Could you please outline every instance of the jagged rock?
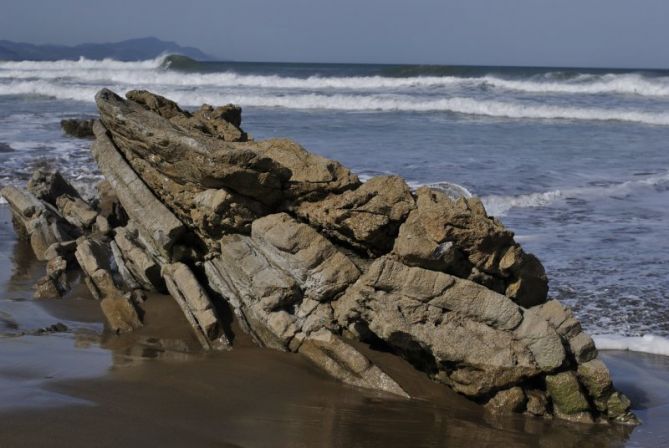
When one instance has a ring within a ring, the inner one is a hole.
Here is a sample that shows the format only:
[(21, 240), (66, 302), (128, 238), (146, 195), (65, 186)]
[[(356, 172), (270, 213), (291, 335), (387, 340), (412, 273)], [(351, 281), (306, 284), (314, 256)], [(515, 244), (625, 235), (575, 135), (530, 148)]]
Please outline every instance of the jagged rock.
[(126, 93), (126, 98), (141, 105), (148, 110), (154, 112), (168, 120), (176, 116), (183, 115), (187, 117), (192, 116), (189, 112), (182, 110), (177, 103), (164, 97), (145, 90), (131, 90)]
[[(137, 103), (125, 100), (108, 90), (102, 90), (96, 96), (96, 102), (101, 114), (101, 121), (110, 132), (114, 143), (124, 154), (131, 163), (139, 159), (149, 162), (151, 167), (179, 184), (192, 183), (203, 188), (227, 188), (254, 199), (267, 205), (276, 204), (281, 200), (281, 192), (283, 185), (290, 176), (289, 170), (256, 152), (247, 144), (228, 143), (215, 138), (186, 132), (184, 128), (174, 125), (166, 119), (145, 109)], [(133, 166), (140, 172), (137, 166)]]
[[(474, 283), (447, 274), (414, 267), (408, 267), (387, 257), (383, 257), (376, 260), (365, 274), (334, 304), (335, 316), (341, 325), (361, 333), (358, 327), (363, 327), (388, 344), (414, 364), (438, 380), (469, 396), (482, 396), (495, 389), (507, 388), (544, 371), (542, 364), (535, 361), (534, 346), (511, 331), (522, 323), (523, 317), (518, 306), (507, 298)], [(537, 335), (539, 341), (551, 336)]]
[[(338, 163), (309, 153), (292, 142), (278, 140), (261, 144), (253, 142), (229, 142), (209, 132), (195, 132), (183, 123), (174, 124), (175, 117), (185, 117), (177, 106), (160, 106), (166, 111), (164, 117), (146, 108), (147, 100), (140, 104), (136, 94), (130, 95), (133, 101), (127, 101), (108, 91), (101, 91), (96, 98), (104, 125), (110, 131), (113, 142), (147, 185), (164, 201), (167, 206), (203, 240), (212, 248), (224, 233), (249, 233), (252, 220), (275, 211), (284, 206), (286, 201), (298, 201), (316, 194), (320, 197), (332, 192), (339, 192), (359, 185), (358, 179)], [(195, 202), (203, 204), (202, 210), (194, 207)], [(183, 119), (196, 120), (195, 116)]]
[(560, 413), (568, 415), (578, 414), (589, 411), (590, 407), (586, 397), (583, 392), (574, 372), (566, 371), (553, 375), (547, 375), (545, 380), (547, 389), (554, 406)]
[(297, 215), (306, 220), (312, 225), (320, 229), (327, 235), (354, 247), (362, 249), (376, 255), (386, 253), (391, 249), (399, 228), (415, 205), (410, 189), (403, 179), (397, 176), (379, 176), (369, 180), (357, 189), (332, 196), (318, 202), (307, 202), (300, 205), (296, 210)]
[[(96, 136), (96, 140), (92, 147), (92, 151), (99, 167), (114, 190), (129, 217), (133, 219), (151, 240), (155, 245), (156, 249), (165, 254), (184, 232), (184, 226), (153, 194), (127, 163), (123, 157), (117, 150), (107, 135), (105, 128), (96, 122), (94, 129)], [(148, 215), (149, 219), (145, 219)]]
[(13, 217), (12, 221), (18, 234), (23, 239), (29, 240), (34, 253), (39, 260), (46, 260), (47, 249), (54, 243), (71, 240), (78, 236), (78, 232), (64, 221), (56, 209), (48, 203), (41, 201), (29, 192), (10, 186), (0, 189), (0, 194), (6, 199), (11, 208)]
[[(192, 127), (200, 130), (204, 133), (231, 142), (244, 142), (248, 140), (248, 135), (239, 127), (241, 124), (241, 108), (230, 105), (215, 108), (206, 104), (201, 106), (199, 110), (195, 111), (192, 118), (199, 121), (195, 124), (187, 123)], [(173, 122), (179, 124), (181, 120), (174, 119)], [(231, 119), (240, 124), (233, 123), (227, 119)]]
[(552, 326), (533, 308), (524, 311), (523, 319), (520, 325), (514, 329), (515, 337), (529, 348), (532, 353), (536, 363), (545, 372), (550, 372), (556, 370), (564, 364), (567, 358), (566, 357), (563, 341)]
[(497, 393), (486, 403), (485, 408), (489, 411), (498, 414), (516, 413), (523, 412), (526, 407), (527, 398), (522, 388), (520, 387), (512, 387), (512, 388), (500, 391)]
[(254, 222), (252, 236), (230, 235), (221, 239), (220, 256), (205, 263), (205, 269), (211, 286), (231, 303), (237, 316), (246, 323), (249, 330), (263, 345), (285, 349), (290, 345), (291, 340), (300, 330), (308, 333), (315, 327), (314, 322), (319, 320), (326, 325), (328, 320), (332, 321), (330, 305), (326, 303), (355, 281), (361, 273), (352, 262), (316, 231), (282, 213), (265, 217)]
[(95, 221), (98, 215), (96, 211), (91, 208), (85, 201), (78, 197), (73, 197), (67, 194), (59, 195), (56, 201), (56, 205), (63, 216), (69, 223), (81, 229), (89, 229)]
[(110, 247), (115, 266), (126, 289), (132, 291), (141, 289), (142, 286), (130, 271), (122, 254), (120, 249), (115, 241), (110, 241)]
[(172, 296), (178, 303), (187, 319), (193, 328), (199, 340), (205, 348), (218, 349), (226, 349), (230, 347), (230, 343), (225, 334), (220, 320), (208, 295), (188, 267), (182, 263), (177, 263), (164, 266), (162, 272), (169, 291)]
[(607, 414), (609, 418), (624, 424), (637, 424), (639, 423), (635, 416), (630, 412), (631, 402), (627, 397), (619, 392), (612, 392), (607, 401)]
[(393, 394), (409, 398), (407, 392), (389, 376), (353, 347), (343, 341), (328, 330), (322, 329), (309, 335), (300, 346), (299, 352), (326, 371), (334, 377), (345, 383), (364, 388), (380, 390)]
[(33, 297), (37, 299), (43, 299), (60, 298), (66, 293), (69, 288), (69, 283), (66, 275), (66, 271), (68, 266), (67, 261), (64, 257), (56, 256), (48, 260), (46, 268), (46, 275), (37, 282), (35, 286), (35, 292)]
[[(595, 400), (601, 399), (608, 392), (612, 389), (612, 384), (609, 371), (608, 369), (602, 361), (598, 359), (595, 359), (578, 366), (577, 374), (580, 381), (586, 388)], [(606, 410), (605, 406), (599, 410)]]
[[(249, 237), (238, 235), (228, 235), (221, 240), (221, 255), (205, 263), (205, 270), (210, 286), (230, 303), (242, 326), (262, 345), (285, 350), (294, 333), (289, 335), (285, 331), (273, 332), (268, 329), (270, 322), (276, 323), (277, 319), (285, 321), (284, 329), (290, 326), (291, 316), (281, 308), (288, 309), (301, 299), (301, 292), (295, 279), (271, 263), (258, 245)], [(276, 312), (279, 316), (270, 321), (270, 315)]]
[(112, 331), (116, 333), (126, 333), (141, 327), (142, 323), (131, 293), (126, 292), (119, 288), (114, 280), (112, 265), (113, 256), (110, 246), (103, 241), (82, 237), (78, 242), (75, 255), (82, 269), (87, 277), (87, 283), (94, 297), (98, 298), (104, 315)]
[(1, 189), (0, 194), (4, 197), (12, 209), (12, 212), (20, 218), (23, 225), (27, 228), (27, 221), (40, 215), (45, 210), (45, 206), (37, 197), (30, 193), (12, 186), (8, 186)]
[(305, 298), (320, 301), (328, 301), (355, 281), (360, 274), (358, 268), (342, 253), (335, 248), (330, 242), (309, 226), (298, 222), (285, 213), (281, 213), (264, 217), (255, 221), (252, 227), (252, 238), (261, 245), (265, 254), (273, 263), (289, 273), (303, 290)]
[(247, 135), (241, 128), (241, 110), (238, 106), (230, 105), (215, 108), (209, 105), (202, 105), (200, 109), (192, 114), (183, 110), (174, 102), (166, 98), (144, 90), (134, 90), (126, 93), (126, 98), (167, 119), (172, 123), (190, 131), (221, 139), (225, 141), (238, 142), (247, 140)]
[(454, 201), (445, 192), (423, 187), (416, 191), (416, 209), (412, 211), (404, 224), (400, 227), (399, 234), (394, 246), (394, 251), (405, 264), (446, 272), (461, 277), (466, 277), (504, 293), (522, 306), (528, 307), (545, 302), (548, 288), (544, 269), (535, 257), (526, 253), (514, 242), (512, 233), (496, 220), (488, 216), (479, 198), (460, 198)]
[(531, 415), (539, 416), (543, 416), (547, 414), (548, 410), (548, 399), (544, 391), (537, 389), (529, 389), (525, 391), (527, 399), (526, 408), (527, 412)]
[(103, 312), (110, 328), (115, 333), (126, 333), (131, 332), (143, 326), (133, 302), (131, 298), (124, 296), (112, 295), (103, 298), (100, 303)]
[(193, 193), (192, 200), (193, 205), (189, 212), (189, 217), (195, 227), (203, 238), (215, 241), (227, 233), (250, 233), (251, 224), (255, 219), (268, 213), (268, 208), (258, 201), (221, 189), (208, 189)]
[(49, 275), (43, 277), (36, 283), (35, 287), (35, 291), (33, 295), (34, 299), (48, 299), (59, 298), (63, 296), (55, 281)]
[(28, 183), (28, 191), (35, 195), (39, 199), (47, 202), (56, 207), (56, 200), (62, 195), (68, 195), (73, 198), (80, 198), (78, 191), (57, 171), (51, 171), (43, 169), (36, 169), (33, 173)]
[(359, 187), (361, 184), (357, 176), (338, 162), (309, 152), (293, 141), (286, 139), (272, 139), (256, 143), (253, 147), (259, 153), (274, 160), (290, 171), (291, 175), (287, 182), (284, 194), (288, 202), (297, 202), (305, 200), (316, 200), (330, 193), (339, 193)]
[(61, 127), (66, 134), (78, 138), (94, 138), (93, 128), (92, 130), (94, 119), (63, 119), (60, 123)]
[(123, 260), (121, 261), (127, 268), (133, 278), (146, 290), (155, 290), (160, 291), (164, 290), (164, 283), (162, 279), (160, 265), (151, 254), (149, 249), (142, 243), (133, 221), (132, 225), (115, 229), (116, 234), (114, 238), (114, 242)]

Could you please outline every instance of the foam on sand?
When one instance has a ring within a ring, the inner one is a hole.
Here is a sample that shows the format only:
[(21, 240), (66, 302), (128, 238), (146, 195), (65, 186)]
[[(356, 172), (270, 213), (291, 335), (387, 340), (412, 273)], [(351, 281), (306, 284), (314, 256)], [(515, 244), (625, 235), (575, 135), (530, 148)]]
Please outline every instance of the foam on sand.
[(669, 338), (655, 335), (647, 335), (635, 337), (616, 335), (593, 335), (593, 339), (598, 350), (623, 350), (660, 355), (669, 356)]

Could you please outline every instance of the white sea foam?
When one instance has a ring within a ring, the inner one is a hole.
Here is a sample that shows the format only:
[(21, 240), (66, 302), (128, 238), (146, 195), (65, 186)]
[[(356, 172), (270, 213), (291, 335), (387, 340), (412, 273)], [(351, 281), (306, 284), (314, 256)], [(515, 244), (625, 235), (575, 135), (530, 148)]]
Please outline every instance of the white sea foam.
[(653, 335), (646, 335), (637, 337), (633, 337), (617, 335), (593, 335), (593, 339), (598, 350), (624, 350), (654, 354), (659, 355), (669, 356), (669, 338)]
[(524, 208), (539, 207), (549, 205), (559, 200), (570, 197), (598, 197), (628, 193), (640, 187), (650, 187), (669, 182), (669, 172), (665, 172), (658, 174), (649, 176), (639, 179), (630, 180), (606, 186), (593, 186), (577, 187), (561, 189), (545, 192), (539, 192), (515, 196), (491, 195), (483, 197), (482, 200), (489, 214), (493, 216), (503, 216), (513, 208)]
[[(531, 105), (508, 101), (483, 100), (459, 97), (426, 100), (406, 95), (351, 95), (337, 94), (333, 95), (313, 94), (279, 95), (272, 94), (262, 95), (242, 95), (217, 91), (193, 90), (188, 91), (159, 88), (152, 88), (156, 92), (167, 96), (185, 106), (193, 106), (205, 103), (221, 104), (232, 102), (242, 106), (273, 107), (308, 110), (315, 109), (328, 110), (392, 112), (397, 111), (430, 112), (446, 112), (502, 118), (523, 119), (547, 119), (630, 122), (662, 126), (669, 126), (669, 112), (654, 113), (636, 110), (568, 107), (549, 105)], [(0, 95), (42, 95), (68, 100), (93, 101), (94, 94), (100, 87), (92, 86), (63, 85), (46, 81), (21, 81), (0, 85)]]
[(128, 62), (111, 59), (96, 60), (88, 59), (82, 57), (78, 60), (38, 61), (8, 61), (0, 62), (0, 70), (27, 70), (34, 71), (36, 74), (47, 71), (67, 71), (71, 73), (75, 73), (80, 70), (98, 69), (101, 70), (113, 70), (124, 69), (128, 70), (147, 69), (158, 69), (164, 62), (166, 56), (160, 56), (154, 59), (139, 61)]
[(591, 94), (620, 94), (650, 96), (669, 96), (669, 78), (665, 77), (649, 78), (636, 74), (607, 74), (598, 76), (587, 75), (587, 81), (577, 78), (567, 81), (549, 81), (502, 79), (497, 77), (488, 76), (481, 78), (481, 81), (495, 87), (531, 93)]
[(7, 201), (3, 198), (5, 197), (0, 196), (0, 204), (7, 204)]
[(247, 75), (231, 72), (208, 73), (182, 72), (164, 69), (165, 56), (150, 60), (133, 62), (123, 62), (110, 59), (100, 60), (81, 59), (77, 61), (34, 61), (0, 62), (0, 79), (38, 79), (45, 80), (70, 79), (84, 83), (110, 83), (126, 85), (144, 84), (165, 86), (214, 87), (243, 87), (273, 89), (304, 89), (308, 90), (329, 89), (367, 90), (388, 89), (427, 88), (454, 86), (459, 87), (488, 87), (532, 93), (583, 94), (616, 94), (669, 97), (669, 77), (651, 77), (639, 74), (580, 75), (570, 79), (558, 80), (548, 75), (531, 77), (526, 79), (509, 79), (493, 75), (477, 77), (439, 76), (392, 77), (382, 76), (366, 76), (332, 77), (314, 76), (303, 78), (272, 75)]

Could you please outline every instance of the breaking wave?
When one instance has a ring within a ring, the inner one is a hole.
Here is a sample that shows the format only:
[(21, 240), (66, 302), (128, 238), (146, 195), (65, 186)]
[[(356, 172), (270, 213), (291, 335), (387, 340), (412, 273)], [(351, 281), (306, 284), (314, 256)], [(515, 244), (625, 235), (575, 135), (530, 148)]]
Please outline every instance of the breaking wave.
[[(305, 94), (283, 95), (272, 94), (258, 95), (228, 94), (218, 91), (160, 89), (145, 85), (185, 106), (196, 106), (204, 103), (217, 104), (234, 103), (243, 106), (310, 110), (314, 109), (329, 110), (393, 112), (401, 111), (418, 112), (449, 112), (469, 115), (517, 119), (537, 119), (589, 121), (618, 121), (663, 126), (669, 126), (669, 112), (661, 112), (655, 113), (635, 110), (567, 107), (553, 105), (523, 104), (518, 102), (477, 99), (462, 97), (423, 99), (405, 95), (385, 95)], [(0, 84), (0, 95), (29, 95), (53, 97), (59, 99), (83, 101), (93, 101), (99, 86), (62, 85), (45, 81), (23, 81)], [(111, 86), (119, 91), (125, 90), (123, 86)]]
[(69, 72), (72, 76), (76, 76), (79, 71), (96, 69), (99, 70), (145, 70), (156, 69), (162, 66), (164, 62), (169, 56), (163, 55), (154, 59), (128, 62), (115, 60), (110, 58), (99, 60), (89, 59), (82, 57), (77, 60), (37, 61), (23, 60), (25, 61), (4, 61), (0, 62), (0, 70), (5, 71), (17, 70), (18, 71), (35, 71), (34, 76), (40, 76), (42, 71), (50, 71)]
[(76, 61), (34, 61), (0, 62), (0, 79), (36, 79), (40, 80), (69, 79), (84, 83), (89, 82), (111, 83), (132, 85), (141, 84), (172, 86), (249, 87), (273, 89), (307, 89), (312, 90), (325, 89), (368, 90), (454, 87), (458, 88), (499, 89), (530, 93), (557, 94), (614, 94), (665, 97), (669, 97), (669, 77), (632, 73), (582, 74), (565, 79), (555, 76), (551, 73), (522, 77), (509, 77), (489, 74), (454, 76), (407, 76), (403, 77), (378, 75), (372, 76), (323, 76), (295, 77), (272, 75), (234, 73), (232, 64), (220, 63), (219, 71), (211, 72), (213, 64), (200, 62), (180, 56), (164, 55), (154, 59), (134, 62), (124, 62), (111, 59), (93, 60), (82, 58)]
[(606, 186), (591, 186), (568, 188), (553, 191), (532, 193), (523, 195), (514, 196), (492, 195), (483, 197), (482, 200), (489, 214), (493, 216), (503, 216), (510, 210), (514, 208), (527, 208), (547, 206), (559, 200), (571, 197), (598, 197), (624, 193), (632, 191), (636, 188), (642, 187), (651, 187), (669, 182), (669, 172), (663, 172), (665, 173), (648, 176), (641, 179), (637, 179)]

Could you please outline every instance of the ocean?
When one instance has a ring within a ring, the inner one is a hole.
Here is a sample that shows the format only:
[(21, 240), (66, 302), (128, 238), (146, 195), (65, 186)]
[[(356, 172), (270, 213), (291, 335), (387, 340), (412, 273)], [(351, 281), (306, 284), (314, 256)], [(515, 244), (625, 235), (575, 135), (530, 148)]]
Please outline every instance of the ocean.
[(490, 215), (496, 216), (516, 233), (516, 239), (543, 261), (550, 279), (550, 296), (570, 305), (601, 348), (628, 348), (669, 355), (669, 71), (539, 68), (199, 62), (172, 56), (137, 62), (102, 61), (0, 62), (0, 184), (24, 185), (35, 166), (58, 168), (87, 192), (100, 179), (89, 152), (90, 141), (66, 138), (58, 125), (61, 118), (95, 116), (94, 93), (105, 86), (121, 94), (130, 89), (149, 89), (189, 107), (235, 103), (243, 107), (243, 127), (256, 138), (290, 137), (312, 151), (343, 162), (365, 179), (375, 175), (392, 173), (404, 176), (412, 186), (432, 184), (482, 198)]

